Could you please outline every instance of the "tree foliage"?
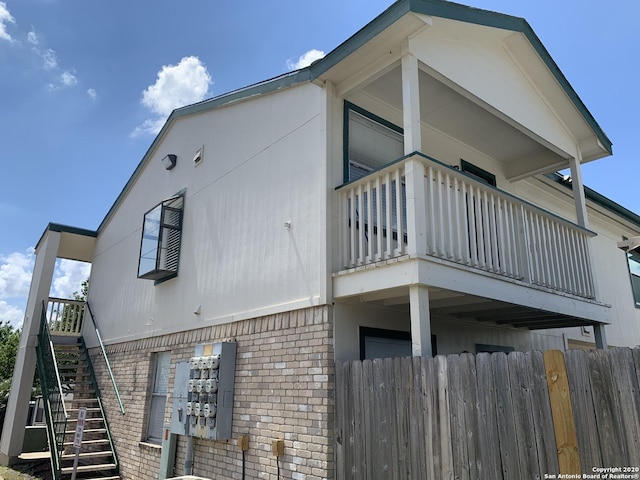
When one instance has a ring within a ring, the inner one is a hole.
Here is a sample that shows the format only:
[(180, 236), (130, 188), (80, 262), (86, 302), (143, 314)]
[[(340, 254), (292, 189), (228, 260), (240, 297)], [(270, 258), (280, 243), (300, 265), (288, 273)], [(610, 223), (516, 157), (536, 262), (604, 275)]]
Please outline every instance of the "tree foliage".
[(5, 405), (11, 387), (12, 377), (20, 339), (20, 331), (16, 329), (8, 322), (2, 322), (0, 325), (0, 404)]

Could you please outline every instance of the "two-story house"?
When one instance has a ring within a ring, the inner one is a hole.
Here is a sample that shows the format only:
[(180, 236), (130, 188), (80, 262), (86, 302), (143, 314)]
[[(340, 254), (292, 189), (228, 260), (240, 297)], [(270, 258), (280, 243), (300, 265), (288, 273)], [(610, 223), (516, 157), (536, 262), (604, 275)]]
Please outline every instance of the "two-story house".
[[(400, 0), (325, 57), (306, 68), (174, 111), (95, 232), (50, 223), (39, 242), (24, 331), (0, 451), (6, 463), (20, 453), (40, 322), (65, 309), (59, 306), (46, 311), (54, 265), (58, 257), (92, 262), (88, 305), (80, 333), (89, 349), (118, 458), (109, 469), (129, 479), (148, 479), (188, 472), (212, 478), (264, 478), (333, 479), (333, 361), (368, 357), (584, 347), (640, 345), (640, 258), (619, 248), (618, 243), (640, 235), (640, 217), (582, 185), (581, 165), (611, 155), (611, 143), (525, 20), (440, 0)], [(162, 426), (175, 420), (174, 382), (179, 375), (177, 364), (193, 357), (198, 345), (232, 340), (237, 345), (231, 438), (212, 440), (173, 434), (174, 450)], [(284, 439), (283, 455), (271, 453), (273, 439)], [(245, 452), (235, 442), (240, 435), (250, 438)], [(570, 170), (570, 179), (554, 172)]]

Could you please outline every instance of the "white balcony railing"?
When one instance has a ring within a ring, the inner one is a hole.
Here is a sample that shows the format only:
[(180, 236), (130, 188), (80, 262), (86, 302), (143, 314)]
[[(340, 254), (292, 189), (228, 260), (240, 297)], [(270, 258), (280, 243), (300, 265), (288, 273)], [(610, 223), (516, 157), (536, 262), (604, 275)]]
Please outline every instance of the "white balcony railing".
[[(339, 189), (343, 228), (342, 263), (344, 268), (353, 268), (413, 253), (439, 258), (502, 276), (591, 299), (596, 298), (591, 274), (588, 243), (591, 232), (538, 207), (473, 179), (448, 166), (418, 155), (390, 165)], [(415, 171), (424, 177), (424, 184), (411, 189), (420, 192), (414, 203), (406, 200), (408, 188), (415, 180), (407, 175), (410, 162), (419, 167)]]
[(82, 329), (82, 321), (84, 316), (85, 306), (85, 302), (83, 301), (54, 298), (49, 298), (47, 306), (46, 317), (51, 335), (79, 335)]

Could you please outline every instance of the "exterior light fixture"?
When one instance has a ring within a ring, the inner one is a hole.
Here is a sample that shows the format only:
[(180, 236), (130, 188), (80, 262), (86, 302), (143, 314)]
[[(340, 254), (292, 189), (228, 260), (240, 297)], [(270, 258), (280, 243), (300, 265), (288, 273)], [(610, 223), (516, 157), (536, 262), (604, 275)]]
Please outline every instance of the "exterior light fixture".
[(162, 164), (166, 170), (170, 170), (174, 168), (176, 164), (177, 160), (177, 156), (174, 154), (168, 154), (161, 160)]

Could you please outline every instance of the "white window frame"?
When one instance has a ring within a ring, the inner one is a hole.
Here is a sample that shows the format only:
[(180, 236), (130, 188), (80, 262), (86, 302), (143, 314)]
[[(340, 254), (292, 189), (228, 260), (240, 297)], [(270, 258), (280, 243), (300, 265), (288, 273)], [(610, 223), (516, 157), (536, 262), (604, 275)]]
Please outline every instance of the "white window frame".
[(169, 383), (169, 373), (171, 358), (171, 351), (153, 353), (153, 375), (151, 378), (152, 385), (148, 401), (148, 414), (146, 442), (156, 444), (161, 444), (163, 435), (166, 405)]

